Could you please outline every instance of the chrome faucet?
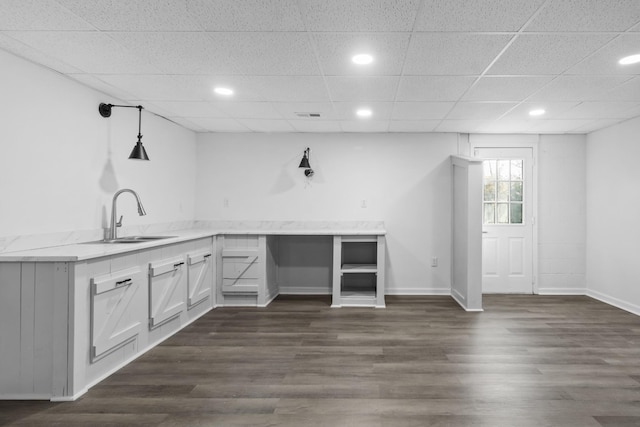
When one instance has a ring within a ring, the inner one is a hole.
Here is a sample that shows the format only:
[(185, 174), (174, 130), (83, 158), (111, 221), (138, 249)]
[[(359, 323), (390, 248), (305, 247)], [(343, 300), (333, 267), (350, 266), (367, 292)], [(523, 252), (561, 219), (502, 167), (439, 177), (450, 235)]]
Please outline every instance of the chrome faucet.
[(110, 226), (108, 240), (113, 240), (117, 239), (117, 227), (122, 227), (122, 220), (123, 216), (120, 216), (119, 220), (116, 222), (117, 213), (116, 212), (116, 204), (118, 196), (124, 192), (128, 192), (134, 195), (136, 199), (137, 204), (138, 212), (140, 216), (146, 215), (146, 211), (145, 211), (139, 196), (134, 190), (128, 189), (121, 189), (114, 194), (112, 202), (112, 206)]

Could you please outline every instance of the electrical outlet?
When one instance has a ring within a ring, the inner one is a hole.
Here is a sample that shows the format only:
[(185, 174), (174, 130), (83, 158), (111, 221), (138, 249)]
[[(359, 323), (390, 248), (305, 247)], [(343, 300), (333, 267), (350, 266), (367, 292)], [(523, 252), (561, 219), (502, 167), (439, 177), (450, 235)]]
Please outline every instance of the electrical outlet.
[(229, 200), (228, 198), (224, 198), (223, 201), (223, 206), (226, 208), (230, 207), (229, 206)]
[(361, 199), (361, 208), (366, 208), (367, 206), (367, 201), (363, 199), (362, 201)]
[(437, 257), (433, 257), (431, 261), (431, 267), (437, 267), (438, 265), (438, 259)]

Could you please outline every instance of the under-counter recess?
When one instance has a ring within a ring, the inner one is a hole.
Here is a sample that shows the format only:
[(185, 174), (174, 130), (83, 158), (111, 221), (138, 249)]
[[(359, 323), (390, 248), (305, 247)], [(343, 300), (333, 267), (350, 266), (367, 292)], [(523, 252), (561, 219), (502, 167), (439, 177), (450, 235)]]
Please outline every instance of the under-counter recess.
[(149, 327), (154, 328), (178, 316), (186, 307), (186, 292), (187, 278), (185, 266), (185, 262), (182, 256), (151, 263), (149, 266)]
[(144, 324), (145, 293), (141, 290), (145, 283), (145, 276), (140, 268), (136, 267), (111, 274), (90, 278), (91, 288), (90, 310), (91, 316), (91, 361), (95, 361), (137, 337)]
[(212, 252), (209, 250), (187, 254), (188, 278), (188, 308), (190, 309), (211, 297), (212, 293), (211, 285), (213, 264), (212, 259)]

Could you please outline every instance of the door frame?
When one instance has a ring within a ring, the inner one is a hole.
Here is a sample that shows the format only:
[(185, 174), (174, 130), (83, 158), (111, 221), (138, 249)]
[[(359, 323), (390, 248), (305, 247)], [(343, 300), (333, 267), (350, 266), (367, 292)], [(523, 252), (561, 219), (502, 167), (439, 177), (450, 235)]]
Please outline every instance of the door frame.
[(532, 241), (532, 278), (533, 282), (532, 291), (535, 295), (539, 294), (538, 245), (538, 150), (540, 135), (517, 135), (501, 134), (497, 135), (489, 134), (471, 134), (469, 137), (469, 153), (473, 157), (476, 148), (531, 148), (533, 159), (533, 175), (531, 184), (532, 222), (533, 220)]

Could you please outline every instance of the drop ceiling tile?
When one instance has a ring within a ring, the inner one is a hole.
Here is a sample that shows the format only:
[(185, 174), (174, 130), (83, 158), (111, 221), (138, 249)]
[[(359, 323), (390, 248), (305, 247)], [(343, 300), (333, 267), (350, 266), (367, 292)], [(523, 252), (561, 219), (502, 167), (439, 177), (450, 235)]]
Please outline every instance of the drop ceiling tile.
[(394, 101), (399, 81), (399, 77), (395, 76), (329, 76), (326, 79), (332, 101)]
[(167, 116), (168, 119), (181, 126), (187, 129), (191, 130), (195, 132), (206, 132), (209, 130), (188, 120), (181, 117), (169, 117)]
[(16, 30), (39, 31), (56, 30), (71, 31), (75, 30), (82, 31), (91, 31), (96, 29), (88, 23), (69, 11), (54, 1), (28, 0), (4, 0), (0, 2), (0, 31), (5, 30)]
[(415, 31), (462, 31), (466, 32), (489, 31), (516, 31), (520, 29), (542, 4), (545, 0), (484, 0), (471, 2), (467, 0), (433, 0), (425, 1), (416, 21)]
[(88, 73), (126, 73), (130, 74), (157, 73), (159, 70), (137, 56), (130, 53), (108, 36), (102, 33), (94, 32), (79, 32), (71, 31), (59, 32), (40, 31), (36, 32), (6, 32), (7, 35), (26, 44), (78, 69)]
[(633, 117), (637, 115), (640, 102), (583, 102), (559, 115), (558, 118), (563, 119), (624, 119)]
[(152, 0), (55, 0), (76, 15), (82, 18), (100, 30), (107, 31), (195, 31), (202, 30), (195, 22), (187, 17), (185, 0), (166, 0), (160, 1)]
[(309, 31), (352, 31), (410, 32), (420, 4), (420, 0), (387, 0), (383, 1), (371, 0), (351, 0), (347, 1), (341, 0), (299, 0), (300, 8)]
[(404, 69), (404, 75), (480, 75), (491, 62), (502, 50), (513, 36), (509, 35), (445, 33), (415, 33), (412, 37), (406, 58)]
[(396, 102), (393, 109), (392, 118), (394, 121), (399, 120), (405, 121), (424, 120), (436, 120), (443, 119), (456, 103), (453, 102)]
[(403, 76), (400, 81), (396, 101), (456, 101), (469, 89), (476, 79), (476, 77), (460, 76)]
[(440, 120), (393, 120), (389, 122), (389, 132), (433, 132), (436, 128), (440, 122)]
[(436, 127), (435, 132), (455, 132), (472, 133), (485, 122), (481, 120), (444, 120)]
[(389, 122), (384, 120), (369, 120), (365, 121), (353, 120), (340, 121), (342, 132), (388, 132)]
[(531, 130), (536, 132), (543, 133), (581, 133), (576, 130), (589, 124), (592, 120), (586, 119), (584, 120), (542, 120), (536, 125), (531, 128)]
[(340, 122), (333, 120), (314, 120), (311, 119), (307, 120), (289, 120), (289, 124), (298, 132), (334, 132), (336, 133), (341, 132)]
[(138, 98), (131, 93), (109, 84), (90, 74), (68, 74), (69, 77), (86, 86), (108, 95), (110, 97), (123, 100), (135, 100)]
[(293, 132), (296, 130), (285, 120), (275, 120), (253, 119), (239, 119), (238, 122), (239, 122), (254, 132)]
[(192, 122), (209, 132), (250, 132), (251, 130), (235, 119), (215, 118), (191, 118), (187, 117), (182, 119)]
[[(402, 66), (409, 41), (409, 33), (368, 33), (364, 34), (352, 33), (321, 33), (311, 35), (315, 45), (321, 69), (326, 76), (343, 75), (400, 75), (402, 71)], [(355, 55), (360, 53), (370, 53), (374, 58), (373, 63), (365, 66), (353, 64), (351, 58)]]
[(568, 70), (566, 74), (599, 74), (603, 75), (612, 74), (617, 74), (636, 75), (640, 74), (640, 63), (629, 65), (621, 65), (617, 62), (622, 58), (634, 54), (640, 54), (640, 34), (635, 33), (631, 34), (623, 34), (617, 37), (592, 55)]
[(621, 122), (623, 120), (617, 119), (603, 119), (599, 120), (594, 120), (587, 124), (583, 126), (578, 127), (573, 131), (581, 133), (588, 133), (603, 129)]
[[(306, 103), (302, 102), (296, 103), (276, 102), (278, 103), (273, 103), (273, 107), (279, 112), (282, 117), (289, 120), (293, 124), (293, 120), (300, 121), (332, 121), (338, 119), (334, 111), (332, 104), (328, 102), (324, 103)], [(298, 116), (296, 113), (316, 113), (320, 114), (320, 118), (315, 118), (311, 117), (307, 118)]]
[(304, 25), (296, 0), (247, 0), (239, 1), (217, 0), (189, 0), (186, 5), (189, 15), (198, 22), (201, 28), (207, 31), (304, 31)]
[(131, 93), (137, 99), (143, 100), (164, 101), (199, 101), (206, 100), (208, 96), (212, 97), (211, 90), (206, 77), (200, 76), (180, 76), (158, 75), (96, 75), (99, 79), (121, 90)]
[(520, 34), (516, 39), (500, 57), (489, 70), (487, 74), (496, 75), (540, 75), (559, 74), (565, 71), (598, 49), (614, 37), (610, 34)]
[(280, 113), (276, 110), (270, 102), (250, 102), (222, 101), (215, 104), (216, 108), (224, 113), (229, 117), (239, 119), (275, 119), (279, 120), (283, 118)]
[[(340, 120), (349, 121), (349, 120), (360, 121), (385, 121), (390, 119), (393, 108), (393, 102), (335, 102), (334, 107), (336, 114)], [(359, 119), (356, 113), (357, 109), (369, 108), (372, 112), (372, 117)]]
[(515, 107), (518, 103), (501, 103), (497, 102), (493, 103), (471, 102), (458, 102), (453, 108), (446, 117), (447, 120), (495, 120), (507, 112)]
[(135, 56), (144, 59), (164, 73), (171, 74), (194, 74), (227, 75), (235, 74), (239, 69), (232, 56), (227, 54), (221, 54), (228, 47), (223, 45), (217, 45), (209, 34), (201, 32), (121, 32), (119, 33), (109, 33), (111, 37)]
[(0, 49), (1, 49), (40, 65), (44, 66), (53, 70), (64, 74), (69, 73), (81, 73), (82, 71), (77, 68), (72, 66), (36, 49), (10, 37), (0, 32)]
[(211, 102), (199, 101), (154, 101), (153, 104), (168, 112), (168, 116), (193, 117), (225, 118), (229, 116), (222, 109), (218, 108)]
[(613, 89), (628, 80), (628, 76), (593, 76), (571, 75), (562, 75), (557, 78), (529, 97), (527, 101), (573, 101), (596, 100), (605, 93)]
[[(535, 123), (542, 120), (559, 118), (563, 113), (579, 104), (579, 102), (526, 102), (518, 105), (501, 118), (515, 122), (528, 122)], [(545, 111), (544, 116), (538, 116), (534, 117), (530, 116), (529, 112), (537, 109), (544, 109)]]
[(635, 77), (637, 78), (630, 79), (624, 82), (620, 85), (604, 93), (598, 94), (598, 100), (607, 101), (640, 101), (640, 77)]
[(303, 75), (307, 76), (320, 74), (320, 70), (307, 34), (302, 32), (248, 32), (218, 33), (213, 32), (207, 33), (212, 39), (212, 44), (218, 52), (218, 56), (228, 60), (232, 57), (237, 66), (237, 72), (246, 75)]
[(531, 132), (531, 129), (536, 123), (529, 120), (524, 120), (512, 119), (504, 117), (495, 121), (488, 121), (477, 127), (475, 131), (479, 133), (493, 133), (497, 134), (512, 133), (527, 133)]
[(461, 98), (465, 101), (521, 101), (551, 81), (552, 76), (484, 76)]
[(242, 78), (251, 92), (259, 95), (261, 99), (276, 102), (328, 102), (330, 98), (323, 78), (319, 76), (250, 76)]
[(637, 0), (551, 0), (527, 27), (525, 31), (557, 32), (583, 31), (587, 32), (606, 31), (625, 31), (640, 20), (640, 8)]

